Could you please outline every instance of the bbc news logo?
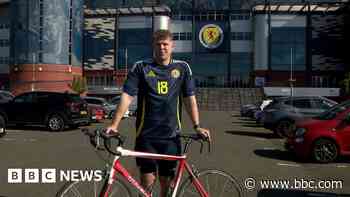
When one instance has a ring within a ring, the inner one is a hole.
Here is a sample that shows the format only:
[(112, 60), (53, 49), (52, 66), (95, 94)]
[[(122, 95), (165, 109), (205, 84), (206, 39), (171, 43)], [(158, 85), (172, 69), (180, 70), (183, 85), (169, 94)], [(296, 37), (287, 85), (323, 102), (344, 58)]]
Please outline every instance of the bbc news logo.
[(33, 168), (28, 168), (24, 169), (18, 168), (8, 169), (8, 183), (52, 183), (70, 181), (75, 181), (73, 182), (82, 181), (89, 181), (89, 182), (93, 181), (98, 182), (102, 180), (103, 174), (102, 170), (58, 170), (50, 168), (41, 169)]

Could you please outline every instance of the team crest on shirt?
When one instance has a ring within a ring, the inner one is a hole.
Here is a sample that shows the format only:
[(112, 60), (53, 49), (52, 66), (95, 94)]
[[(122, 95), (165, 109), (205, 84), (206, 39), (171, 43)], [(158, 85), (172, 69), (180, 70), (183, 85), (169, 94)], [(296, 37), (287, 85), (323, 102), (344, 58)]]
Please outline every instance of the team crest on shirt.
[(172, 78), (176, 78), (180, 77), (180, 71), (177, 69), (173, 69), (171, 72), (171, 76)]

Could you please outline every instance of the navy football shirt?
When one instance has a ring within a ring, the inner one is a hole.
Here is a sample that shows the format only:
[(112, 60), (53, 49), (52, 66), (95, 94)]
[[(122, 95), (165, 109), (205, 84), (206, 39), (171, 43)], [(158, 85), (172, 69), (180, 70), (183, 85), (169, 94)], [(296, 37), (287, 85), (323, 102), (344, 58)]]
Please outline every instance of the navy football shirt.
[(165, 66), (156, 64), (152, 59), (137, 62), (129, 72), (125, 83), (123, 89), (124, 92), (132, 96), (137, 95), (138, 103), (136, 125), (137, 136), (144, 138), (162, 139), (175, 137), (181, 128), (181, 118), (182, 98), (194, 95), (195, 93), (195, 86), (192, 77), (192, 73), (190, 67), (186, 62), (172, 59), (170, 64)]

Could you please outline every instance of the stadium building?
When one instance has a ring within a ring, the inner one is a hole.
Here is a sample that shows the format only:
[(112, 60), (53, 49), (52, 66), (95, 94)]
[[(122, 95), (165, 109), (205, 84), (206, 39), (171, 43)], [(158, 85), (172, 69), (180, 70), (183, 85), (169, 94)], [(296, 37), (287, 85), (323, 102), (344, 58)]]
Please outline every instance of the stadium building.
[(4, 87), (9, 87), (16, 93), (33, 90), (69, 90), (69, 85), (75, 76), (86, 76), (90, 94), (115, 94), (125, 78), (127, 72), (135, 61), (152, 56), (151, 41), (152, 32), (159, 28), (168, 28), (173, 32), (175, 43), (174, 58), (184, 60), (190, 63), (198, 87), (209, 88), (229, 87), (237, 88), (271, 86), (289, 86), (291, 82), (294, 86), (315, 87), (338, 87), (349, 68), (349, 56), (344, 49), (349, 45), (349, 8), (348, 0), (181, 0), (85, 0), (2, 0), (0, 4), (0, 79)]

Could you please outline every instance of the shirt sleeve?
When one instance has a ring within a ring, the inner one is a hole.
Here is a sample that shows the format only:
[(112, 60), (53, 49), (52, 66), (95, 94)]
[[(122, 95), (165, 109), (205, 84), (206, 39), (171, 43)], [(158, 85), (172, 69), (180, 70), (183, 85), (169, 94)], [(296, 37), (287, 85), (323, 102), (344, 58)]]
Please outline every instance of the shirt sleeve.
[(131, 96), (133, 96), (137, 95), (139, 87), (140, 75), (141, 77), (140, 71), (141, 73), (140, 65), (143, 63), (138, 62), (136, 63), (135, 63), (131, 70), (128, 73), (127, 78), (123, 86), (123, 91)]
[(190, 66), (185, 62), (184, 63), (184, 80), (182, 88), (182, 92), (184, 97), (192, 96), (195, 95), (195, 85)]

